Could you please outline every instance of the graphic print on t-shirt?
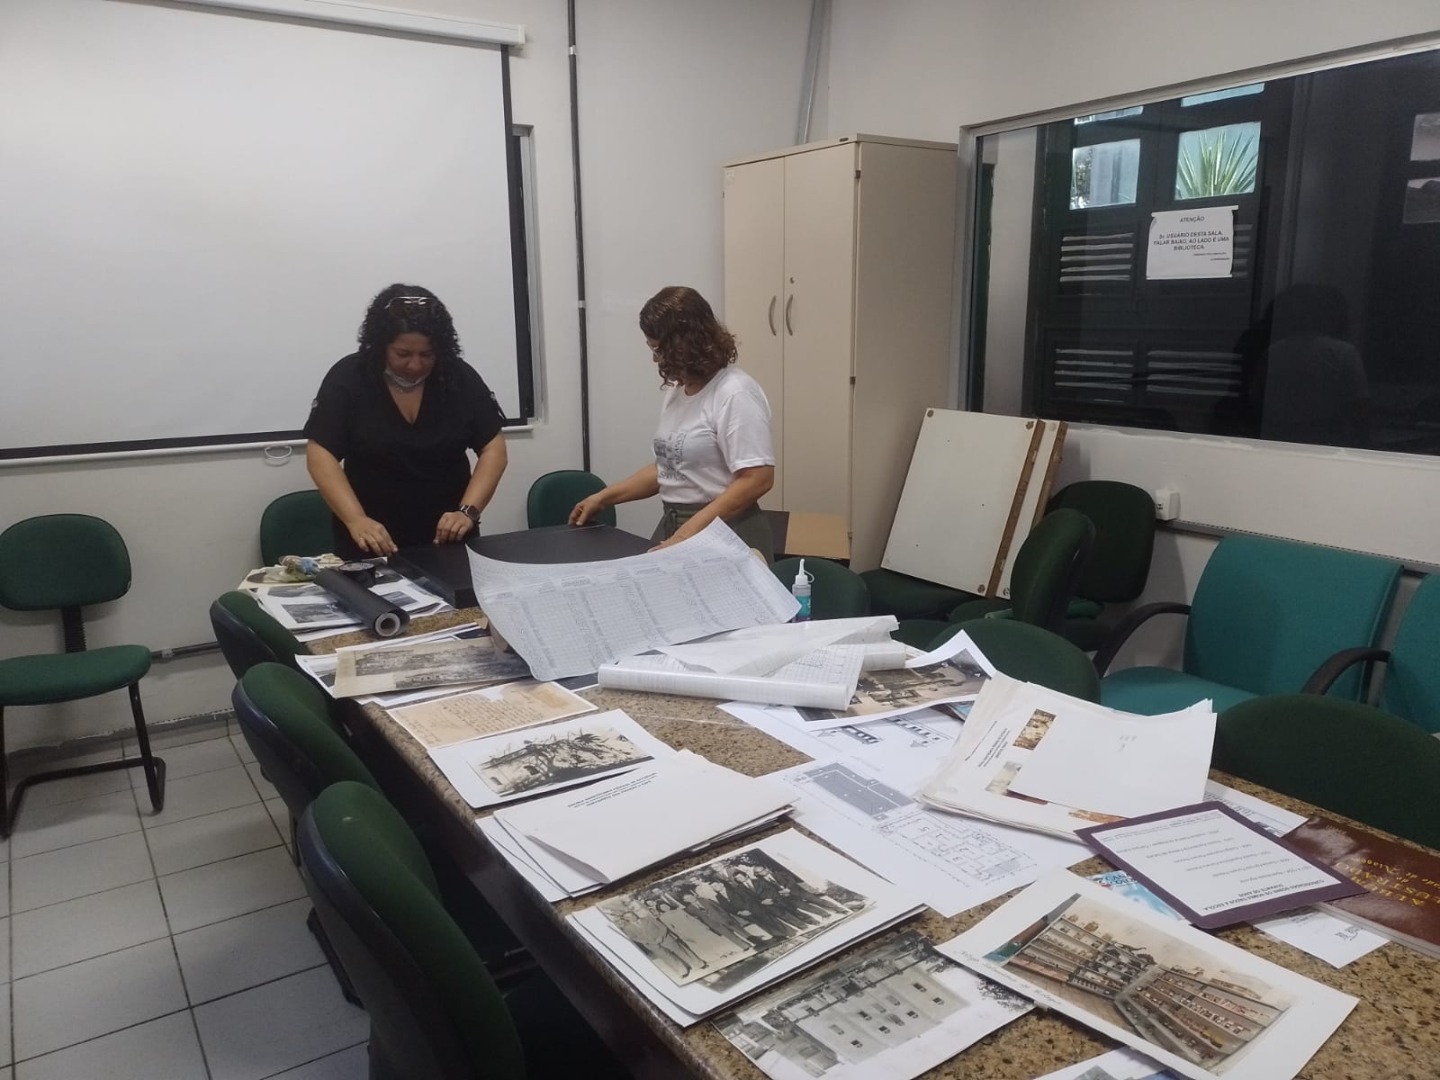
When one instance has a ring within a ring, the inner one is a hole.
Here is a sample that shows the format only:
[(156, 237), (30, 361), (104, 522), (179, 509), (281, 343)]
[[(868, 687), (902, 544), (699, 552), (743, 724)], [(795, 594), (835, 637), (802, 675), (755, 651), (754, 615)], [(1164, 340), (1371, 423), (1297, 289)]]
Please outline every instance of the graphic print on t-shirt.
[(684, 463), (684, 445), (687, 433), (679, 431), (654, 437), (653, 447), (659, 479), (675, 481), (683, 481), (682, 467)]

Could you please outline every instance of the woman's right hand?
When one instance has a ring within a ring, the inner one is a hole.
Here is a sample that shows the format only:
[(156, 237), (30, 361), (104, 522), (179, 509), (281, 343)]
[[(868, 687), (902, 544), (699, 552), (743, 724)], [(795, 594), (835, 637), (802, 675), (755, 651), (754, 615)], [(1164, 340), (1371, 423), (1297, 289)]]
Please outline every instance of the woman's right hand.
[(569, 524), (577, 526), (586, 524), (597, 514), (604, 509), (606, 504), (598, 493), (588, 497), (575, 505), (571, 512), (569, 519)]
[(351, 537), (357, 546), (369, 555), (388, 556), (398, 550), (384, 525), (378, 521), (367, 517), (362, 517), (346, 524)]

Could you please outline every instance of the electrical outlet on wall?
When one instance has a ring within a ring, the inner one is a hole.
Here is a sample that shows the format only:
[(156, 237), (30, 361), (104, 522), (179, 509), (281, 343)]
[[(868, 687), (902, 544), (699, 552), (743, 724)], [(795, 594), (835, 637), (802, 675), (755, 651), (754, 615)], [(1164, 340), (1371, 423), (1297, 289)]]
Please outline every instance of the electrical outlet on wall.
[(1180, 508), (1180, 492), (1173, 488), (1161, 488), (1153, 492), (1156, 516), (1159, 521), (1170, 521), (1175, 519), (1179, 516)]

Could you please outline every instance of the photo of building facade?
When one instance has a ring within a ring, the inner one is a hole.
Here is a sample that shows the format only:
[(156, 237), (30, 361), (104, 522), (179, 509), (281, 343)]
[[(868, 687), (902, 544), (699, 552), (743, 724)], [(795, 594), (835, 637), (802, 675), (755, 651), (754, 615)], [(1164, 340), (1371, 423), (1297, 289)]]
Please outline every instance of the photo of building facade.
[(1285, 1012), (1288, 1003), (1264, 987), (1248, 985), (1218, 967), (1200, 951), (1166, 938), (1157, 931), (1115, 917), (1104, 909), (1081, 901), (1075, 895), (988, 957), (1113, 1023), (1128, 1028), (1155, 1045), (1213, 1072), (1223, 1072), (1228, 1062), (1257, 1039)]

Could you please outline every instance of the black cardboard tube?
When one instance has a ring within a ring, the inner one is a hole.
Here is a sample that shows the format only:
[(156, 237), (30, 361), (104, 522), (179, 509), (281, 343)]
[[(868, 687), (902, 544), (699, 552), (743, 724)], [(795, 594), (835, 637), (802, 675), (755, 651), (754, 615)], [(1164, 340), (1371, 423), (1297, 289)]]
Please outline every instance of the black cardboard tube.
[(356, 583), (339, 571), (332, 569), (323, 569), (315, 575), (315, 583), (321, 586), (345, 608), (361, 620), (366, 629), (381, 638), (393, 637), (405, 629), (409, 621), (408, 613)]

